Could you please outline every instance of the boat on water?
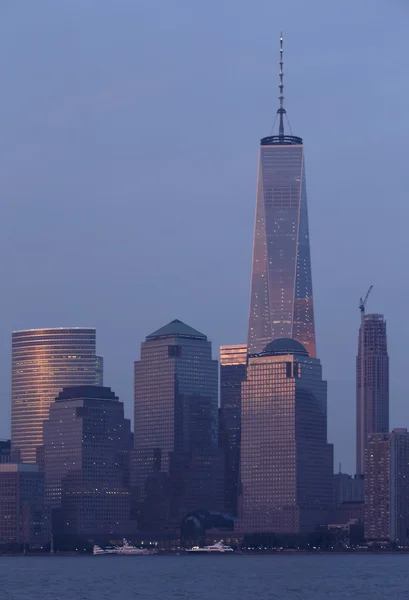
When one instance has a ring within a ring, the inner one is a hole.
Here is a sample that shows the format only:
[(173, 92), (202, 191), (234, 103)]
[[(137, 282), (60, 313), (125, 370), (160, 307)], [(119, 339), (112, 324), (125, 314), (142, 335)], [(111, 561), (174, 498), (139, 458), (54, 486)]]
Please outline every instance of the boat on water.
[(196, 546), (190, 549), (187, 549), (186, 552), (191, 553), (211, 554), (216, 553), (231, 553), (235, 551), (229, 546), (224, 544), (222, 540), (214, 544), (202, 547)]
[(131, 545), (124, 537), (122, 546), (107, 547), (104, 549), (97, 545), (93, 545), (93, 555), (152, 555), (154, 552), (148, 549), (141, 548)]
[(153, 551), (143, 548), (139, 548), (132, 545), (124, 538), (122, 546), (116, 546), (116, 555), (149, 555), (153, 554)]

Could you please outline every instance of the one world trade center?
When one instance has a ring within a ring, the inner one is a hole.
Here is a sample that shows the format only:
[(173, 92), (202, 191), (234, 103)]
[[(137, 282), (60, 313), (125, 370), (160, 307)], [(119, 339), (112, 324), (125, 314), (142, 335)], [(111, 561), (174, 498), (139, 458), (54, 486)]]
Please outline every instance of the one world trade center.
[(279, 128), (278, 135), (272, 135), (261, 139), (259, 159), (251, 285), (248, 343), (248, 354), (260, 353), (270, 341), (277, 338), (292, 338), (303, 344), (312, 358), (316, 353), (311, 267), (303, 141), (300, 137), (286, 134), (284, 130), (284, 119), (286, 112), (284, 107), (283, 60), (283, 39), (281, 35), (280, 44), (280, 106), (278, 110)]

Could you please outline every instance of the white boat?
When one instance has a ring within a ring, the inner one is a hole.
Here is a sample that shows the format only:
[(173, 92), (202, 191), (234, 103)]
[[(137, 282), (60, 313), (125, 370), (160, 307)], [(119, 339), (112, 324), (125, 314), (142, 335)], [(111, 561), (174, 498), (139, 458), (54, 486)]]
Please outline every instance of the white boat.
[(104, 549), (97, 545), (93, 545), (93, 555), (149, 555), (153, 554), (153, 551), (147, 549), (139, 548), (132, 546), (124, 537), (122, 546), (107, 547)]
[(154, 553), (150, 550), (138, 547), (131, 545), (124, 537), (122, 546), (116, 546), (115, 549), (117, 555), (150, 555)]
[(186, 550), (187, 552), (192, 553), (203, 553), (207, 554), (216, 553), (224, 553), (235, 552), (231, 547), (224, 544), (222, 540), (214, 544), (202, 547), (196, 546), (190, 549)]

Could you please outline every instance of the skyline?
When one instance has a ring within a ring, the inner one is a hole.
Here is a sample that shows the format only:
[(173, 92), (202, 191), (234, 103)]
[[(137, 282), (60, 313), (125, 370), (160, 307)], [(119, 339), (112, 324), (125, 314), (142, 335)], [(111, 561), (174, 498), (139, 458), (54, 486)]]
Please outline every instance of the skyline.
[[(246, 337), (257, 143), (272, 124), (276, 107), (276, 39), (282, 27), (286, 38), (287, 94), (291, 126), (306, 140), (311, 241), (318, 351), (329, 386), (329, 438), (346, 470), (353, 471), (354, 451), (344, 439), (354, 439), (356, 338), (359, 325), (358, 298), (370, 283), (376, 286), (367, 311), (383, 313), (387, 319), (391, 367), (391, 428), (409, 424), (404, 385), (398, 381), (407, 359), (401, 341), (409, 331), (396, 310), (407, 285), (399, 279), (405, 253), (404, 226), (407, 216), (404, 152), (407, 138), (406, 107), (409, 91), (400, 75), (406, 72), (408, 42), (404, 38), (409, 16), (401, 4), (365, 2), (353, 11), (355, 21), (350, 25), (352, 1), (328, 10), (323, 2), (314, 2), (320, 15), (317, 25), (300, 1), (276, 14), (277, 26), (271, 27), (271, 4), (261, 1), (258, 13), (229, 1), (216, 21), (216, 2), (192, 14), (186, 2), (182, 3), (193, 23), (186, 34), (186, 16), (165, 9), (158, 28), (163, 38), (155, 54), (149, 55), (155, 13), (144, 1), (147, 36), (137, 29), (137, 9), (119, 1), (115, 15), (102, 0), (100, 28), (90, 29), (96, 12), (75, 2), (58, 10), (27, 7), (23, 17), (12, 7), (5, 9), (6, 25), (19, 24), (21, 49), (10, 58), (10, 31), (3, 36), (4, 96), (2, 100), (5, 133), (0, 149), (4, 170), (0, 178), (6, 205), (0, 239), (5, 260), (1, 269), (4, 291), (0, 336), (2, 372), (2, 436), (8, 436), (10, 392), (8, 387), (12, 329), (89, 325), (97, 328), (98, 352), (105, 357), (105, 380), (125, 403), (127, 417), (132, 413), (132, 362), (138, 359), (140, 341), (160, 324), (178, 318), (209, 334), (215, 353), (220, 344), (245, 343)], [(158, 181), (150, 188), (157, 157), (156, 137), (164, 134), (173, 141), (172, 155), (161, 153), (166, 184)], [(75, 15), (72, 26), (79, 29), (73, 43), (62, 16)], [(390, 89), (396, 92), (393, 103), (395, 131), (384, 116), (390, 109)], [(144, 256), (151, 241), (146, 225), (151, 223), (160, 241)], [(388, 57), (380, 46), (393, 26), (394, 36)], [(321, 47), (326, 49), (320, 72), (311, 68)], [(340, 391), (335, 397), (330, 388), (342, 372)], [(191, 141), (192, 130), (201, 131), (201, 148)], [(312, 118), (319, 83), (319, 117)], [(346, 22), (351, 53), (344, 55)], [(137, 55), (137, 48), (147, 50), (146, 66)], [(48, 58), (43, 51), (56, 44), (56, 56)], [(228, 141), (229, 155), (218, 147), (220, 139)], [(36, 47), (39, 27), (45, 44)], [(392, 135), (394, 144), (378, 144)], [(159, 279), (167, 294), (157, 293)], [(192, 82), (197, 89), (189, 92), (185, 83)], [(85, 264), (84, 274), (78, 272), (78, 264)], [(214, 49), (207, 42), (212, 32)], [(202, 94), (207, 103), (197, 105)], [(393, 196), (393, 215), (388, 211)], [(83, 46), (90, 35), (90, 48)], [(189, 47), (193, 58), (184, 55)]]

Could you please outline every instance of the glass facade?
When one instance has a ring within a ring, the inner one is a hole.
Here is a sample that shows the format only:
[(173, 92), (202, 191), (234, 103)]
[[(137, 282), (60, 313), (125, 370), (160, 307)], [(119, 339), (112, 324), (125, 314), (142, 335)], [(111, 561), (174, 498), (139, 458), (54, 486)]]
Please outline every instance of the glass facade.
[(258, 355), (250, 355), (248, 360), (247, 379), (242, 385), (241, 481), (242, 488), (241, 511), (241, 527), (247, 532), (296, 533), (313, 530), (317, 524), (324, 523), (333, 498), (333, 448), (327, 441), (327, 391), (326, 382), (322, 380), (321, 364), (318, 359), (309, 357), (304, 348), (295, 346), (293, 354), (291, 349), (284, 355), (280, 349), (266, 351)]
[(377, 314), (366, 314), (360, 328), (358, 346), (358, 352), (356, 364), (356, 401), (357, 413), (356, 417), (357, 429), (356, 435), (357, 443), (357, 474), (364, 474), (365, 450), (366, 441), (370, 433), (389, 432), (389, 360), (387, 346), (386, 322), (383, 315)]
[(241, 435), (241, 385), (246, 378), (247, 344), (239, 345), (225, 345), (220, 347), (220, 403), (221, 407), (220, 414), (220, 445), (225, 453), (225, 511), (236, 516), (239, 487), (240, 443)]
[[(158, 524), (153, 522), (154, 503), (149, 501), (149, 492), (154, 486), (166, 489), (163, 477), (159, 477), (159, 472), (170, 477), (172, 513), (179, 525), (180, 515), (197, 502), (201, 508), (219, 508), (223, 500), (223, 462), (218, 446), (218, 362), (212, 359), (211, 344), (203, 334), (179, 321), (175, 320), (147, 337), (141, 348), (141, 359), (135, 363), (134, 448), (134, 484), (138, 491), (139, 502), (144, 502), (150, 513), (151, 527)], [(209, 494), (209, 484), (218, 481), (214, 494)], [(155, 497), (155, 502), (164, 504), (162, 499)]]
[(273, 338), (289, 338), (296, 339), (304, 345), (311, 357), (316, 356), (316, 348), (312, 288), (306, 185), (304, 161), (304, 151), (301, 138), (290, 136), (273, 136), (261, 139), (256, 206), (248, 338), (248, 353), (260, 353)]
[(12, 333), (12, 395), (11, 418), (11, 441), (13, 450), (18, 451), (21, 462), (36, 463), (36, 450), (43, 444), (43, 422), (48, 418), (50, 405), (64, 386), (84, 384), (98, 384), (102, 377), (102, 360), (96, 356), (96, 329), (82, 328), (54, 328), (17, 331)]
[(131, 505), (129, 483), (131, 440), (130, 421), (124, 417), (124, 407), (110, 388), (95, 386), (76, 386), (63, 389), (49, 409), (49, 419), (44, 422), (43, 468), (45, 475), (45, 488), (47, 504), (52, 508), (55, 533), (78, 536), (89, 535), (98, 536), (115, 535), (119, 536), (131, 533), (130, 520)]

